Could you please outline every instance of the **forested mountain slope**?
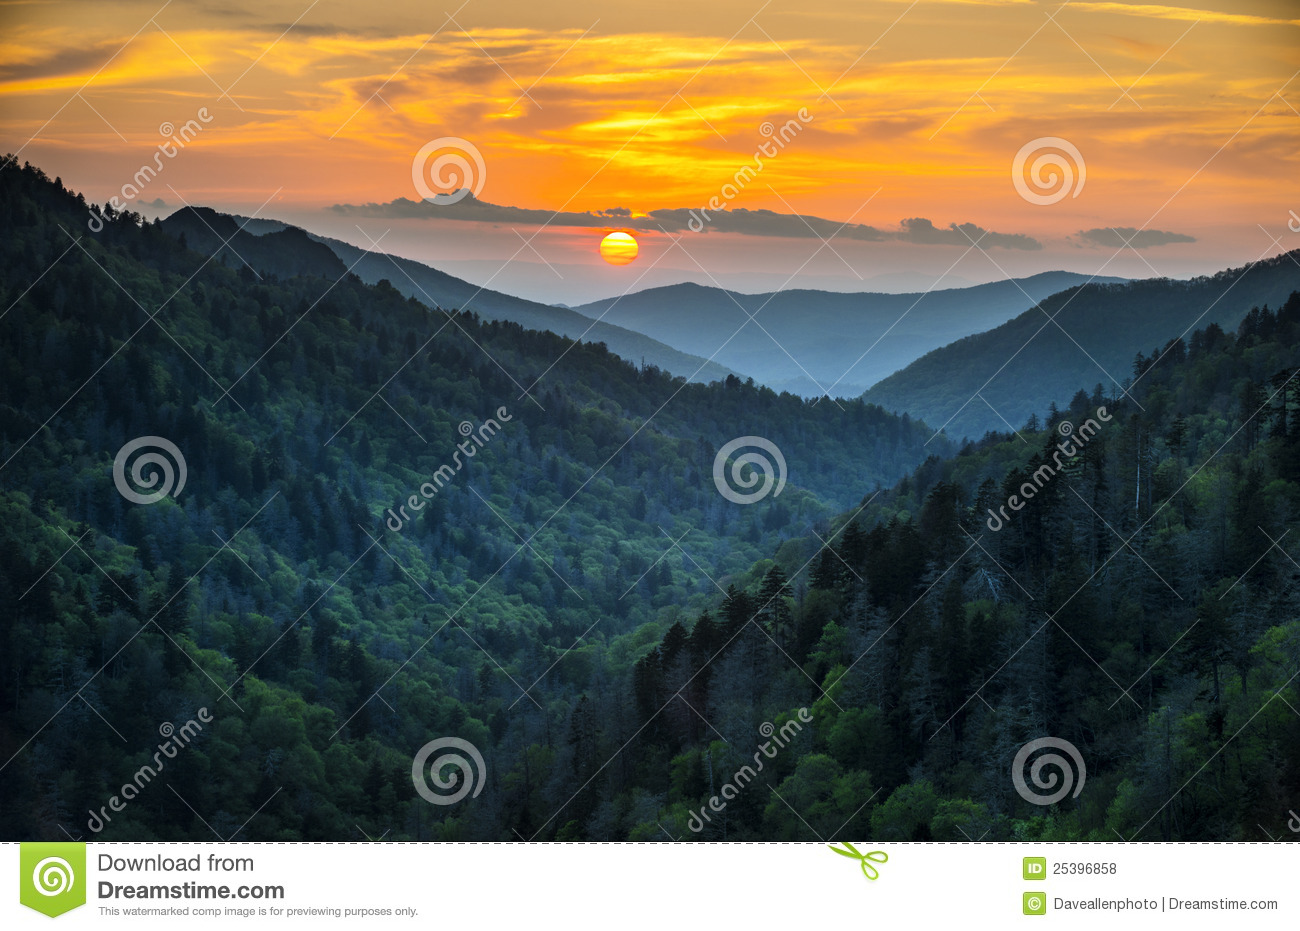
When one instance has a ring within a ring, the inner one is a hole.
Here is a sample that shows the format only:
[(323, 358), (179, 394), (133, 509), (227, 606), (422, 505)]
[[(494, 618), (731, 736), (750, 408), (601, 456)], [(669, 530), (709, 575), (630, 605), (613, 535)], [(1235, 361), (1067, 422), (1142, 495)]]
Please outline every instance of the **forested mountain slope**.
[(369, 285), (386, 281), (400, 293), (430, 307), (473, 311), (485, 320), (514, 322), (527, 329), (546, 331), (590, 343), (604, 343), (610, 351), (635, 364), (647, 364), (700, 383), (723, 379), (733, 371), (706, 358), (716, 345), (700, 356), (684, 353), (640, 333), (604, 322), (596, 322), (571, 310), (543, 304), (477, 286), (422, 263), (377, 251), (366, 251), (339, 240), (321, 236), (271, 220), (248, 220), (203, 207), (184, 207), (162, 221), (161, 228), (178, 237), (185, 235), (187, 245), (206, 256), (217, 253), (217, 261), (237, 268), (246, 262), (259, 271), (268, 270), (277, 275), (312, 274), (333, 279), (349, 270)]
[(1031, 414), (1043, 412), (1050, 402), (1062, 403), (1080, 386), (1103, 382), (1108, 393), (1119, 393), (1135, 353), (1156, 350), (1170, 340), (1215, 323), (1234, 330), (1252, 307), (1281, 304), (1300, 284), (1300, 250), (1296, 251), (1193, 280), (1149, 279), (1120, 284), (1089, 284), (1058, 293), (1001, 326), (934, 350), (871, 387), (864, 396), (890, 410), (905, 411), (956, 438), (978, 438), (989, 430), (998, 431), (1022, 424)]
[[(1018, 435), (989, 435), (949, 459), (932, 458), (886, 494), (775, 552), (775, 565), (668, 632), (639, 662), (628, 686), (645, 734), (618, 758), (636, 774), (635, 788), (614, 794), (613, 808), (640, 819), (631, 836), (648, 839), (661, 830), (710, 839), (869, 837), (886, 840), (1264, 840), (1285, 835), (1300, 785), (1300, 551), (1292, 533), (1300, 524), (1300, 292), (1278, 309), (1251, 308), (1234, 335), (1213, 324), (1134, 362), (1130, 401), (1084, 390)], [(1018, 794), (1012, 770), (1019, 749), (1041, 738), (1070, 743), (1065, 771), (1049, 762), (1041, 777), (1054, 780), (1062, 800), (1043, 806), (1044, 789)], [(733, 775), (767, 764), (719, 813), (710, 800)], [(660, 700), (681, 690), (708, 727), (670, 703), (659, 713)], [(606, 808), (599, 790), (582, 798), (596, 819)]]
[[(641, 654), (680, 616), (692, 616), (793, 534), (852, 505), (866, 489), (890, 484), (925, 458), (927, 427), (859, 402), (816, 404), (730, 379), (703, 386), (632, 365), (597, 347), (466, 314), (437, 314), (386, 285), (368, 286), (287, 230), (285, 253), (258, 272), (234, 261), (227, 268), (132, 214), (104, 217), (102, 232), (87, 232), (88, 206), (56, 180), (10, 162), (0, 172), (0, 730), (0, 837), (58, 839), (86, 834), (88, 822), (154, 755), (162, 723), (184, 722), (206, 707), (214, 720), (166, 769), (167, 787), (153, 784), (104, 827), (100, 839), (195, 839), (242, 828), (241, 840), (400, 838), (511, 839), (517, 830), (556, 836), (554, 818), (573, 791), (571, 730), (591, 701), (617, 698)], [(488, 786), (472, 805), (437, 809), (414, 795), (411, 757), (429, 740), (450, 734), (474, 743), (487, 758)], [(780, 495), (743, 507), (721, 496), (713, 478), (715, 455), (730, 439), (760, 434), (784, 450), (787, 482)], [(164, 439), (184, 457), (184, 484), (154, 504), (127, 498), (114, 459), (134, 441)], [(631, 722), (631, 701), (597, 722), (603, 746)], [(581, 829), (593, 837), (622, 831), (595, 823)]]

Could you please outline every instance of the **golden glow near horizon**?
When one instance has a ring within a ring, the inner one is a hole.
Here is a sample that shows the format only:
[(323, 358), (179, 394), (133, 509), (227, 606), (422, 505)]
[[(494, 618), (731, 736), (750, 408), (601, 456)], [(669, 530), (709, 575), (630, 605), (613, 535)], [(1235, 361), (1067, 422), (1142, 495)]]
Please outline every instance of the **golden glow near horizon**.
[(637, 258), (639, 251), (637, 240), (631, 235), (625, 232), (616, 231), (608, 234), (602, 240), (599, 246), (599, 253), (604, 260), (611, 265), (619, 266), (629, 264)]
[[(1300, 13), (1292, 0), (1187, 0), (1187, 4), (1021, 0), (891, 0), (868, 4), (844, 2), (723, 2), (702, 11), (682, 2), (628, 10), (583, 0), (552, 9), (516, 2), (471, 2), (453, 17), (413, 2), (358, 9), (343, 0), (271, 0), (257, 7), (221, 11), (155, 4), (0, 3), (0, 144), (102, 202), (154, 156), (162, 124), (183, 125), (205, 107), (215, 118), (140, 196), (142, 201), (256, 205), (268, 198), (307, 209), (421, 199), (411, 182), (411, 153), (440, 136), (469, 140), (485, 161), (482, 201), (544, 211), (624, 211), (630, 218), (667, 208), (702, 208), (730, 182), (736, 194), (721, 197), (732, 208), (806, 214), (897, 230), (908, 218), (927, 217), (943, 232), (954, 222), (1066, 244), (1081, 230), (1149, 227), (1211, 241), (1215, 229), (1267, 229), (1286, 237), (1287, 209), (1300, 209)], [(1087, 187), (1050, 207), (1016, 196), (1011, 161), (1028, 141), (1067, 138), (1087, 162)], [(768, 128), (783, 126), (802, 109), (812, 120), (773, 157), (761, 158)], [(763, 167), (738, 185), (739, 169)]]

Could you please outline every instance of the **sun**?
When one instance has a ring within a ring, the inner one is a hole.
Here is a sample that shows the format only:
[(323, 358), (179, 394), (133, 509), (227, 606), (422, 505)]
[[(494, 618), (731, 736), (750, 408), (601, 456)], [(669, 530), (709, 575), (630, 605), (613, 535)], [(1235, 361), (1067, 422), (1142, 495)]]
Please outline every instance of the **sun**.
[(625, 232), (614, 232), (605, 236), (600, 245), (599, 249), (601, 256), (611, 265), (627, 265), (636, 259), (639, 253), (639, 247), (636, 239), (631, 235)]

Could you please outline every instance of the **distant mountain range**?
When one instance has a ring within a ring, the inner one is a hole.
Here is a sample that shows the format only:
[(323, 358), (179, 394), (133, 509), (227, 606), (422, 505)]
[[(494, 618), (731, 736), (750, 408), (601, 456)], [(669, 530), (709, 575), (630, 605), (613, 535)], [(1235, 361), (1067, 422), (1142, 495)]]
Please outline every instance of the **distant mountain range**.
[(1234, 329), (1253, 306), (1277, 305), (1300, 286), (1300, 265), (1292, 254), (1193, 280), (1097, 278), (1061, 271), (969, 287), (908, 294), (842, 293), (806, 290), (748, 294), (689, 283), (653, 288), (572, 308), (543, 304), (480, 287), (418, 262), (360, 248), (273, 220), (247, 220), (205, 208), (184, 208), (162, 221), (163, 230), (208, 254), (228, 239), (221, 261), (283, 278), (306, 274), (338, 280), (349, 269), (368, 285), (386, 280), (399, 292), (432, 307), (473, 310), (487, 320), (502, 320), (605, 346), (622, 358), (706, 384), (736, 373), (777, 390), (807, 396), (857, 397), (930, 424), (954, 439), (1019, 428), (1054, 402), (1063, 407), (1077, 391), (1100, 383), (1107, 392), (1119, 392), (1130, 377), (1135, 354), (1157, 351), (1184, 333), (1214, 323)]
[(869, 389), (865, 400), (921, 419), (955, 439), (1021, 427), (1031, 414), (1040, 413), (1053, 401), (1064, 407), (1076, 391), (1101, 383), (1108, 394), (1132, 378), (1135, 355), (1161, 351), (1172, 340), (1215, 322), (1225, 329), (1236, 328), (1252, 307), (1267, 304), (1275, 308), (1300, 286), (1300, 254), (1300, 250), (1190, 281), (1151, 279), (1118, 284), (1093, 283), (1057, 293), (1004, 324), (932, 351)]
[(162, 228), (178, 238), (183, 233), (188, 246), (209, 255), (229, 238), (220, 259), (232, 267), (245, 265), (283, 278), (304, 273), (336, 279), (349, 270), (368, 285), (387, 280), (398, 292), (436, 308), (473, 310), (487, 320), (509, 320), (530, 329), (543, 330), (591, 343), (603, 342), (611, 352), (634, 364), (646, 363), (699, 383), (725, 379), (732, 371), (724, 366), (678, 350), (639, 333), (604, 322), (597, 323), (573, 311), (482, 288), (421, 263), (380, 252), (368, 252), (344, 242), (313, 234), (279, 221), (241, 218), (204, 207), (185, 207), (161, 221)]
[[(775, 389), (816, 397), (827, 391), (833, 396), (854, 396), (926, 353), (953, 341), (995, 327), (1050, 295), (1088, 281), (1088, 276), (1055, 270), (1016, 280), (910, 294), (847, 293), (801, 290), (748, 294), (688, 283), (646, 290), (575, 307), (576, 312), (649, 336), (683, 352), (708, 356)], [(1118, 283), (1125, 279), (1100, 278), (1101, 283)]]
[[(687, 281), (750, 293), (779, 290), (791, 283), (788, 270), (747, 268), (742, 271), (719, 268), (706, 274), (689, 262), (674, 267), (664, 262), (652, 267), (638, 264), (620, 269), (600, 262), (568, 262), (548, 252), (546, 264), (528, 257), (527, 250), (503, 268), (501, 258), (450, 257), (437, 261), (441, 270), (475, 283), (489, 282), (497, 290), (525, 296), (542, 303), (571, 307), (623, 293), (630, 278), (635, 279), (635, 290), (668, 286)], [(896, 271), (858, 277), (841, 265), (842, 275), (823, 265), (815, 276), (805, 279), (805, 286), (829, 292), (868, 292), (897, 293), (970, 287), (979, 282), (955, 274), (933, 275), (918, 271)]]
[(931, 350), (1003, 323), (1032, 302), (1087, 280), (1086, 276), (1067, 272), (1048, 272), (1017, 280), (907, 294), (843, 293), (808, 290), (747, 294), (688, 283), (650, 289), (575, 307), (537, 302), (478, 286), (419, 262), (361, 248), (271, 219), (248, 219), (201, 207), (185, 207), (162, 221), (162, 228), (200, 251), (213, 252), (226, 239), (222, 261), (285, 277), (303, 273), (336, 278), (349, 269), (368, 285), (387, 280), (397, 291), (433, 307), (473, 310), (488, 320), (506, 320), (587, 342), (603, 342), (613, 353), (635, 364), (644, 362), (693, 381), (708, 382), (738, 373), (777, 390), (815, 398), (828, 390), (833, 396), (852, 397)]

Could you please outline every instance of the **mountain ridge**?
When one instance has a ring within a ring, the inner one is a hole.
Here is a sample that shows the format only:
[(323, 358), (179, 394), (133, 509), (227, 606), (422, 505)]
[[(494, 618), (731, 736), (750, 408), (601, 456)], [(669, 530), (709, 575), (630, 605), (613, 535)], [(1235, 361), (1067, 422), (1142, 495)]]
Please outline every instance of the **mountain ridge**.
[(590, 343), (603, 343), (615, 354), (636, 365), (643, 361), (690, 380), (706, 383), (739, 374), (726, 367), (670, 347), (639, 333), (605, 323), (595, 323), (569, 309), (547, 305), (477, 286), (426, 264), (386, 253), (368, 251), (282, 221), (267, 219), (248, 219), (204, 207), (184, 207), (160, 221), (163, 229), (178, 235), (184, 231), (188, 243), (209, 253), (229, 237), (231, 242), (221, 250), (229, 261), (242, 264), (250, 254), (284, 268), (283, 235), (289, 229), (301, 233), (291, 241), (306, 251), (302, 258), (313, 260), (300, 267), (305, 272), (322, 259), (319, 251), (305, 249), (300, 240), (303, 236), (337, 258), (336, 277), (350, 270), (369, 285), (386, 279), (400, 294), (417, 299), (432, 309), (453, 308), (472, 311), (489, 320), (509, 320), (523, 326)]
[(1089, 283), (1053, 295), (1006, 323), (931, 351), (868, 389), (862, 397), (889, 410), (905, 411), (958, 439), (1017, 427), (1052, 403), (1064, 405), (1081, 384), (1101, 383), (1114, 392), (1125, 386), (1137, 353), (1157, 353), (1184, 334), (1213, 323), (1228, 329), (1237, 327), (1253, 306), (1282, 304), (1300, 285), (1300, 249), (1210, 275), (1184, 280), (1164, 278), (1141, 279), (1120, 284)]
[[(1003, 324), (1026, 306), (1089, 279), (1086, 275), (1063, 271), (1047, 271), (1023, 278), (976, 285), (898, 294), (879, 292), (831, 292), (805, 288), (750, 294), (691, 282), (657, 287), (573, 307), (576, 312), (635, 330), (686, 352), (715, 351), (717, 360), (773, 387), (816, 398), (824, 392), (855, 395), (929, 351), (960, 338)], [(1126, 279), (1104, 278), (1106, 282), (1121, 282)]]

